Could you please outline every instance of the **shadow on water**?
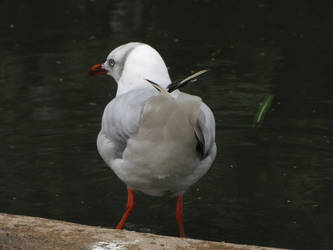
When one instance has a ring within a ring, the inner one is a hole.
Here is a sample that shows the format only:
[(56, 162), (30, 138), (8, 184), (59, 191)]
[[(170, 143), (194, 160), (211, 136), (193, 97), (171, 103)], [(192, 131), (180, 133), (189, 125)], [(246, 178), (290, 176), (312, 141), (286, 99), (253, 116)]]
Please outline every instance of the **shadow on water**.
[[(333, 236), (333, 172), (333, 125), (332, 72), (333, 61), (332, 48), (333, 20), (331, 16), (332, 4), (298, 1), (283, 3), (265, 0), (251, 1), (182, 1), (160, 2), (140, 0), (136, 1), (38, 1), (0, 0), (0, 154), (0, 211), (4, 212), (60, 219), (87, 224), (114, 227), (123, 212), (126, 198), (126, 188), (105, 165), (97, 153), (95, 143), (103, 110), (116, 91), (112, 80), (105, 77), (86, 79), (84, 74), (91, 65), (102, 62), (112, 48), (129, 41), (147, 42), (160, 51), (170, 69), (171, 76), (175, 79), (188, 75), (191, 71), (208, 67), (213, 70), (196, 83), (185, 88), (187, 92), (199, 95), (213, 108), (216, 117), (218, 156), (209, 173), (185, 194), (185, 228), (189, 237), (221, 241), (303, 249), (331, 249)], [(132, 230), (170, 235), (178, 235), (174, 216), (175, 198), (153, 198), (137, 193), (137, 206), (126, 227)], [(265, 93), (275, 94), (275, 99), (271, 111), (267, 114), (263, 127), (252, 129), (253, 118)]]

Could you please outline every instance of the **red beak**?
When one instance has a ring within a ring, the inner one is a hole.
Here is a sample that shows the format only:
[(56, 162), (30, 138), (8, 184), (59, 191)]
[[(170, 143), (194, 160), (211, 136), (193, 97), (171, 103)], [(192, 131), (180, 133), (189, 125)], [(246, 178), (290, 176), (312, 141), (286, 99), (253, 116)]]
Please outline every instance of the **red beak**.
[(97, 64), (93, 66), (87, 71), (89, 72), (85, 73), (88, 75), (86, 76), (91, 76), (102, 75), (106, 74), (108, 71), (102, 68), (102, 64)]

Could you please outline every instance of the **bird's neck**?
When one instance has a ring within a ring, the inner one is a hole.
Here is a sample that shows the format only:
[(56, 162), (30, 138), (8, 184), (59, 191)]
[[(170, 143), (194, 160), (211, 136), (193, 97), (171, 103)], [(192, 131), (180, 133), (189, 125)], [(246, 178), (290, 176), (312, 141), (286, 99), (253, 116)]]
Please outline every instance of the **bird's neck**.
[(152, 88), (151, 84), (145, 79), (147, 79), (157, 83), (158, 84), (162, 87), (165, 88), (171, 83), (171, 81), (168, 74), (162, 76), (160, 75), (151, 75), (147, 76), (143, 75), (138, 75), (135, 77), (121, 77), (117, 83), (118, 87), (117, 88), (117, 92), (116, 94), (117, 96), (133, 90), (135, 89), (148, 88)]
[(148, 85), (151, 85), (143, 81), (139, 81), (133, 82), (123, 81), (119, 80), (118, 83), (117, 91), (116, 95), (118, 96), (135, 89), (145, 88), (147, 87), (149, 88), (150, 86)]

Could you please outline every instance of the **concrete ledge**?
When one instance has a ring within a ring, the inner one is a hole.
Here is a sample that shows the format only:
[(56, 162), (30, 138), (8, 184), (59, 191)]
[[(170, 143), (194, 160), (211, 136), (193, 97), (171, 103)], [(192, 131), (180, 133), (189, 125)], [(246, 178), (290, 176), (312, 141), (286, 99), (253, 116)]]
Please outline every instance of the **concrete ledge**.
[(0, 249), (66, 249), (90, 249), (94, 250), (111, 249), (121, 250), (126, 249), (137, 250), (142, 249), (146, 250), (153, 249), (228, 249), (234, 250), (244, 249), (274, 249), (272, 248), (233, 244), (221, 242), (214, 242), (198, 240), (177, 238), (144, 233), (140, 233), (123, 230), (108, 229), (71, 223), (33, 217), (23, 216), (0, 213)]

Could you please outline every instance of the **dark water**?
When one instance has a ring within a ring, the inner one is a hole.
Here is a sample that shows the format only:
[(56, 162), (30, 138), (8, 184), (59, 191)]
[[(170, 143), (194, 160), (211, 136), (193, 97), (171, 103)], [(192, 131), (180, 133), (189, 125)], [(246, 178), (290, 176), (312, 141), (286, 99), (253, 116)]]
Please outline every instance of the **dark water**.
[[(200, 95), (214, 110), (217, 123), (218, 156), (209, 173), (185, 194), (185, 230), (189, 237), (211, 240), (301, 249), (333, 249), (333, 241), (333, 20), (331, 3), (315, 1), (159, 1), (109, 1), (105, 0), (83, 1), (36, 1), (0, 0), (0, 203), (0, 212), (4, 212), (59, 219), (92, 225), (114, 227), (122, 215), (126, 200), (126, 188), (106, 166), (97, 153), (95, 143), (104, 106), (115, 95), (115, 83), (107, 77), (87, 79), (84, 74), (91, 65), (102, 62), (112, 48), (129, 41), (147, 42), (160, 51), (170, 69), (173, 79), (181, 78), (192, 71), (208, 67), (213, 69), (196, 84), (186, 87), (187, 92)], [(136, 194), (137, 206), (126, 227), (131, 230), (170, 235), (178, 235), (174, 216), (175, 198), (153, 198), (140, 194)], [(266, 116), (263, 126), (257, 129), (252, 128), (253, 117), (266, 93), (275, 94), (272, 110)]]

